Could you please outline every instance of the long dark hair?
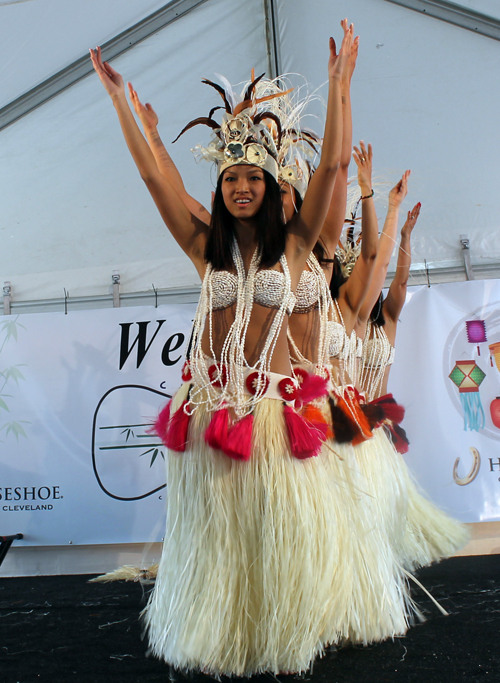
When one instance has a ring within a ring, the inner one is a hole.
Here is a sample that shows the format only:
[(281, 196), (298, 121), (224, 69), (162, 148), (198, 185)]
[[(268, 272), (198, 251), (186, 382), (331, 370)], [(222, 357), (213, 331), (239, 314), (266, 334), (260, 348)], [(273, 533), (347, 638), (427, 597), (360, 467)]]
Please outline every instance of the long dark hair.
[[(285, 250), (287, 229), (282, 217), (282, 205), (280, 188), (276, 180), (265, 170), (264, 177), (266, 188), (262, 204), (256, 216), (257, 230), (256, 237), (261, 256), (260, 267), (269, 268), (277, 263)], [(233, 266), (233, 262), (231, 250), (235, 234), (234, 225), (234, 219), (225, 205), (222, 193), (222, 185), (223, 173), (218, 180), (213, 203), (210, 230), (205, 249), (205, 261), (217, 270), (230, 270)]]
[(383, 313), (383, 308), (384, 298), (382, 292), (381, 292), (370, 314), (370, 321), (374, 324), (378, 326), (384, 326), (386, 321)]

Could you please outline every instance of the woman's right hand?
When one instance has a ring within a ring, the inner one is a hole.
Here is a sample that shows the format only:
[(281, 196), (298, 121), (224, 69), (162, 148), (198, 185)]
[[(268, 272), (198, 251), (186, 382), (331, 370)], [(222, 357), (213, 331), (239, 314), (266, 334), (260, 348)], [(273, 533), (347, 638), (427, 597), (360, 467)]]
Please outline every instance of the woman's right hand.
[(130, 99), (133, 105), (134, 109), (146, 132), (152, 132), (156, 131), (159, 119), (156, 113), (150, 103), (143, 105), (131, 83), (129, 81), (128, 86)]
[(354, 150), (353, 157), (358, 169), (358, 182), (362, 196), (368, 196), (372, 191), (372, 167), (373, 153), (371, 143), (366, 147), (363, 141), (360, 141), (360, 148), (354, 146)]
[(414, 206), (412, 210), (408, 212), (407, 219), (401, 230), (401, 234), (403, 238), (409, 238), (416, 223), (420, 212), (421, 206), (420, 202)]
[(122, 76), (110, 66), (108, 62), (102, 62), (101, 48), (98, 46), (94, 50), (90, 49), (89, 51), (93, 66), (106, 90), (112, 99), (119, 96), (124, 93), (124, 82)]

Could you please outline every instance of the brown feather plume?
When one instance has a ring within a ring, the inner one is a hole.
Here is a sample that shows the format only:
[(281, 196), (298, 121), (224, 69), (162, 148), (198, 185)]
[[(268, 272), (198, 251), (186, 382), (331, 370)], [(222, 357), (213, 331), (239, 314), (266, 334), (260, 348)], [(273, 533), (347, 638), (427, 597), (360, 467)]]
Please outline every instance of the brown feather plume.
[(220, 128), (220, 124), (215, 121), (209, 117), (200, 117), (193, 120), (186, 125), (175, 139), (172, 144), (176, 142), (186, 131), (197, 125), (206, 125), (210, 127), (215, 130)]
[(214, 88), (221, 96), (224, 102), (226, 112), (230, 114), (233, 113), (231, 106), (227, 98), (225, 90), (219, 85), (213, 82), (208, 79), (202, 79), (202, 83), (207, 84)]

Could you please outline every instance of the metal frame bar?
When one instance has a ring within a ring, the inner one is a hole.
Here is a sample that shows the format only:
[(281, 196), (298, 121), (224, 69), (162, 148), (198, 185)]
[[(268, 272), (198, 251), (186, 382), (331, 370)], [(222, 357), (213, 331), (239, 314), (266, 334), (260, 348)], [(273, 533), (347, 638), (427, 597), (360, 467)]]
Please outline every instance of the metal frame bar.
[(268, 63), (269, 74), (270, 78), (275, 78), (282, 73), (281, 57), (279, 35), (278, 11), (277, 10), (276, 0), (264, 0), (265, 27), (266, 29), (266, 44)]
[(471, 263), (470, 248), (470, 243), (468, 235), (462, 234), (464, 235), (460, 235), (460, 242), (462, 249), (462, 254), (464, 262), (465, 271), (467, 280), (474, 280), (475, 278)]
[(387, 0), (387, 1), (447, 22), (496, 40), (500, 40), (500, 20), (490, 16), (446, 0)]
[[(0, 130), (10, 125), (90, 74), (93, 70), (89, 57), (85, 55), (0, 109)], [(107, 62), (122, 54), (143, 40), (167, 26), (208, 0), (173, 0), (166, 5), (116, 36), (101, 46)]]

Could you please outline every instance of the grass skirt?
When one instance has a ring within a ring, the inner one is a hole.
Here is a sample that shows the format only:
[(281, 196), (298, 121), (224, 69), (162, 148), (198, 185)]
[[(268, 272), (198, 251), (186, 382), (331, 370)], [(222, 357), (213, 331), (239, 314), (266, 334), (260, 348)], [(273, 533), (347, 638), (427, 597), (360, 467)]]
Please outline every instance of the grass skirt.
[(467, 542), (469, 535), (466, 527), (446, 514), (427, 499), (412, 476), (403, 458), (396, 450), (383, 428), (376, 428), (373, 438), (355, 447), (358, 464), (363, 478), (360, 484), (372, 500), (372, 515), (378, 526), (385, 527), (387, 536), (391, 539), (394, 551), (400, 563), (405, 569), (413, 570), (452, 555)]
[[(333, 444), (334, 452), (326, 444), (319, 456), (299, 461), (290, 454), (281, 401), (264, 398), (255, 408), (252, 457), (248, 462), (235, 461), (207, 446), (202, 436), (211, 416), (201, 406), (190, 419), (189, 445), (185, 453), (167, 453), (167, 529), (156, 584), (143, 614), (152, 653), (183, 671), (199, 670), (216, 675), (250, 675), (261, 672), (301, 672), (308, 669), (312, 661), (329, 643), (370, 642), (405, 633), (412, 608), (405, 576), (385, 524), (378, 524), (373, 515), (373, 496), (366, 486), (365, 475), (353, 446)], [(185, 387), (174, 397), (173, 410), (185, 399)], [(404, 481), (393, 488), (404, 489)]]

